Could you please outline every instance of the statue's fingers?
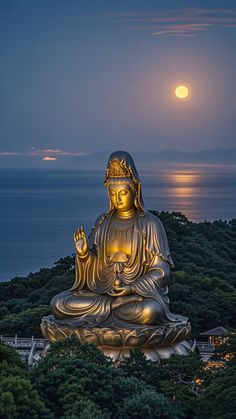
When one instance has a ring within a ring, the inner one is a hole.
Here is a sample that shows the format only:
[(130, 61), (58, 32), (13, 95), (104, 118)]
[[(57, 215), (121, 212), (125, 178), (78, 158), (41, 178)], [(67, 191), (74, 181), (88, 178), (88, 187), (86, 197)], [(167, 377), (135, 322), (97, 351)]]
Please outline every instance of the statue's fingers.
[(125, 294), (125, 288), (116, 288), (116, 294), (117, 296), (121, 296)]
[(122, 292), (126, 289), (123, 287), (116, 287), (115, 290), (119, 292)]
[(73, 237), (75, 242), (77, 241), (77, 236), (75, 232)]
[(114, 296), (119, 297), (123, 295), (123, 291), (121, 292), (117, 292), (117, 289), (116, 292), (115, 291)]
[(114, 296), (120, 296), (123, 292), (124, 291), (120, 291), (120, 288), (113, 288), (112, 291), (111, 291)]
[(84, 233), (82, 225), (80, 229), (81, 238), (84, 238), (85, 234)]

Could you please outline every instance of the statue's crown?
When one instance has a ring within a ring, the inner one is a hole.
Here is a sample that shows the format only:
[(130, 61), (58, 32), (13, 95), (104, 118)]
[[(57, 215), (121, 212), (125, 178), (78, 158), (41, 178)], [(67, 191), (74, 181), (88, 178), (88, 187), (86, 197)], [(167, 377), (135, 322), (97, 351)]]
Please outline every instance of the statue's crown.
[(116, 158), (111, 161), (110, 162), (107, 169), (107, 177), (113, 177), (121, 178), (132, 177), (132, 175), (130, 171), (121, 161)]

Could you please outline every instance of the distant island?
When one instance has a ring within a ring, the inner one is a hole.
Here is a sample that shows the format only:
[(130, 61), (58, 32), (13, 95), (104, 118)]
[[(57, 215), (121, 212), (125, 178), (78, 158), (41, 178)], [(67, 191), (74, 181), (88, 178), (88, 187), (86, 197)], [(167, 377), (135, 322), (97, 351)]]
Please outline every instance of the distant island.
[[(46, 166), (52, 168), (65, 169), (69, 169), (93, 167), (103, 167), (104, 163), (107, 159), (112, 150), (107, 150), (91, 153), (61, 150), (35, 150), (28, 152), (12, 152), (0, 153), (0, 170), (5, 168), (12, 169), (42, 168)], [(132, 151), (132, 154), (137, 162), (148, 163), (158, 163), (162, 162), (175, 163), (222, 164), (236, 164), (236, 148), (227, 149), (219, 148), (215, 148), (194, 152), (190, 152), (173, 149), (169, 149), (156, 152), (149, 151), (145, 152)]]

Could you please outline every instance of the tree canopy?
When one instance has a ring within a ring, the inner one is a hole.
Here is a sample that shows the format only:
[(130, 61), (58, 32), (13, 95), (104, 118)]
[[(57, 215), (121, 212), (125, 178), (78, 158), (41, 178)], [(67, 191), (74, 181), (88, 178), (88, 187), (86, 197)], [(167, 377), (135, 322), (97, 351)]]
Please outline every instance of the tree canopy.
[(4, 349), (6, 345), (2, 344), (0, 350), (3, 354), (0, 364), (0, 417), (4, 419), (19, 418), (42, 418), (51, 419), (55, 418), (72, 419), (82, 418), (89, 419), (153, 418), (172, 419), (198, 419), (199, 417), (209, 419), (226, 419), (235, 417), (235, 385), (236, 379), (235, 356), (221, 368), (213, 371), (206, 368), (199, 355), (194, 353), (188, 356), (173, 355), (168, 359), (164, 359), (158, 363), (152, 363), (139, 351), (132, 352), (130, 357), (117, 366), (94, 345), (82, 344), (77, 338), (73, 337), (51, 345), (47, 354), (32, 369), (28, 370), (20, 363), (18, 356), (12, 348)]

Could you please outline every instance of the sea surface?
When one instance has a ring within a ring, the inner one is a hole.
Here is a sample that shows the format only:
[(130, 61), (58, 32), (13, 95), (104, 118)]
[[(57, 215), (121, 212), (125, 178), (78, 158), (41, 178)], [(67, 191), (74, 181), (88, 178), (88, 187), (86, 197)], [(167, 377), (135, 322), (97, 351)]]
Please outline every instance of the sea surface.
[[(92, 170), (63, 171), (47, 170), (0, 170), (0, 281), (8, 280), (16, 276), (21, 276), (38, 270), (42, 267), (49, 267), (60, 258), (73, 253), (73, 233), (78, 226), (83, 225), (88, 233), (98, 215), (108, 209), (108, 200), (106, 190), (103, 185), (104, 169)], [(168, 164), (139, 164), (138, 169), (142, 182), (143, 195), (146, 208), (159, 210), (180, 211), (190, 219), (196, 222), (219, 219), (228, 220), (236, 217), (236, 166), (230, 165)]]

